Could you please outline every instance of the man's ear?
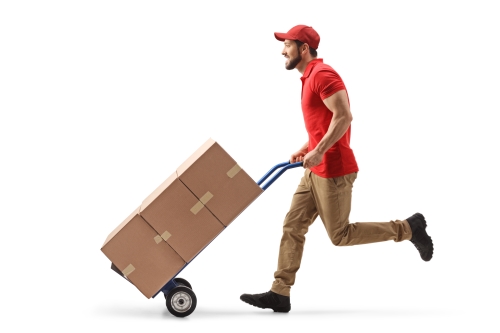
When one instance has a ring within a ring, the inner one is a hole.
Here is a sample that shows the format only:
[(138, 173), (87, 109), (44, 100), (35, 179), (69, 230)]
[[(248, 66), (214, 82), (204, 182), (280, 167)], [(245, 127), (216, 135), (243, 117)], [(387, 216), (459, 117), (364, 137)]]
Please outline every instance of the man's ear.
[(303, 46), (303, 49), (301, 53), (305, 52), (303, 51), (307, 52), (308, 50), (308, 45), (306, 44), (301, 45)]

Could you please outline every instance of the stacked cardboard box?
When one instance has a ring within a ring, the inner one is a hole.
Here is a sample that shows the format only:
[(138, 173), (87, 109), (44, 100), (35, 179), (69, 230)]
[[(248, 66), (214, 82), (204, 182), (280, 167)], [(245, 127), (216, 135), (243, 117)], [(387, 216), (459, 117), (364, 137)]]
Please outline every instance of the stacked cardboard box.
[(222, 231), (254, 200), (261, 194), (262, 190), (216, 141), (209, 139), (149, 196), (142, 203), (138, 208), (109, 235), (101, 249), (119, 272), (131, 282), (148, 298), (154, 295)]

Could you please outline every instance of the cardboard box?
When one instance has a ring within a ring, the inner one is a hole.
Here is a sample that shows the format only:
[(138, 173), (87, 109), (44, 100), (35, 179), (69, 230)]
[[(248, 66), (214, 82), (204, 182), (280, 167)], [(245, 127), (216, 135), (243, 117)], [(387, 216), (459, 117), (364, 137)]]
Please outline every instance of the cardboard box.
[(177, 169), (177, 176), (186, 186), (215, 216), (223, 225), (227, 226), (252, 202), (263, 192), (253, 179), (242, 169), (237, 164), (233, 158), (216, 142), (212, 139), (209, 139), (189, 158)]
[(122, 273), (125, 277), (137, 287), (147, 298), (151, 298), (155, 294), (184, 267), (186, 263), (139, 214), (140, 209), (138, 208), (117, 227), (108, 237), (102, 247), (101, 250)]
[(218, 234), (224, 230), (224, 227), (213, 215), (177, 177), (175, 172), (165, 181), (149, 196), (144, 200), (140, 208), (140, 214), (181, 257), (184, 261), (189, 262), (215, 238)]
[(209, 139), (144, 201), (138, 208), (109, 235), (101, 249), (112, 262), (112, 268), (130, 281), (148, 298), (153, 296), (189, 262), (202, 250), (254, 200), (264, 191), (236, 163), (215, 140)]

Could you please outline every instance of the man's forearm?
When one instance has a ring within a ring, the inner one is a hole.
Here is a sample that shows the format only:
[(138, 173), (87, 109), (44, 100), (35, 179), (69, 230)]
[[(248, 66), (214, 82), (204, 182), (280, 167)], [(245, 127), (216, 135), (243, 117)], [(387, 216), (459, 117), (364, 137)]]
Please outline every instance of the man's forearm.
[(333, 116), (327, 132), (315, 148), (319, 153), (323, 154), (335, 144), (345, 133), (349, 127), (352, 119), (347, 115), (337, 118)]

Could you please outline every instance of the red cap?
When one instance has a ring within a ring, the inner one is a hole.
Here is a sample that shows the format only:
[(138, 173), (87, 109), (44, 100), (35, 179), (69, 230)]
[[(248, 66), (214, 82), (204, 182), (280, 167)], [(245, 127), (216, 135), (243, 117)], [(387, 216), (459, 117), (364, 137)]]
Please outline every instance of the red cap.
[(289, 30), (287, 33), (279, 33), (275, 32), (274, 34), (276, 39), (280, 41), (283, 41), (287, 39), (292, 40), (298, 40), (304, 43), (307, 43), (311, 48), (316, 49), (318, 48), (320, 40), (320, 36), (312, 27), (304, 25), (297, 25)]

